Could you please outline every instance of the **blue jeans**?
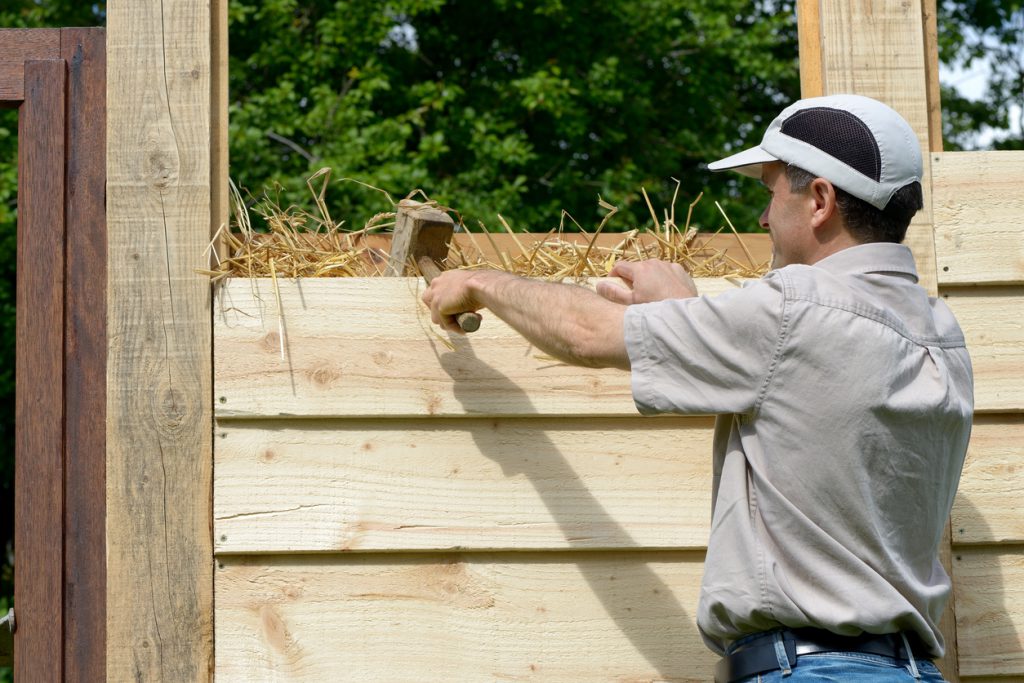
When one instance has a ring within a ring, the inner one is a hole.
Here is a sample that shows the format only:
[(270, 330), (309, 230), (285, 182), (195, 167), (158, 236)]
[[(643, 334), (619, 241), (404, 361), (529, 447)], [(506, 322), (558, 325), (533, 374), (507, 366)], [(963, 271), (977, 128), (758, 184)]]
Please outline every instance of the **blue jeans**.
[(806, 682), (825, 683), (943, 683), (944, 679), (930, 660), (917, 660), (916, 665), (920, 676), (917, 680), (912, 675), (910, 665), (907, 661), (876, 655), (850, 652), (800, 655), (789, 676), (779, 670), (767, 672), (742, 679), (736, 683), (802, 683)]

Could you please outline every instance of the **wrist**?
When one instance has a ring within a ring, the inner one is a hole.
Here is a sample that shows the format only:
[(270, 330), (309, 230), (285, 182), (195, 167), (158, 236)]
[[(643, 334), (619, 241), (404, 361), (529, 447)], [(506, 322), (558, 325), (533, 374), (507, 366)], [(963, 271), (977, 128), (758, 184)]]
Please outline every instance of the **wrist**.
[(478, 270), (473, 272), (466, 282), (467, 288), (472, 298), (483, 306), (489, 308), (491, 303), (496, 300), (497, 290), (503, 281), (507, 281), (511, 279), (518, 279), (518, 276), (500, 270)]

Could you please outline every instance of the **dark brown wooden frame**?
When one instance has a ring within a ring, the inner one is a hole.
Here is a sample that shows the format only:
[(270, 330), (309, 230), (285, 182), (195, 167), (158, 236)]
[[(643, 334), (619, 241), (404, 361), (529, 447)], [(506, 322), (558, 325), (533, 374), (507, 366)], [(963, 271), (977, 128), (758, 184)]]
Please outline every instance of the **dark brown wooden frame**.
[(106, 365), (106, 229), (105, 212), (106, 68), (103, 29), (38, 29), (34, 30), (0, 30), (0, 106), (19, 108), (19, 182), (15, 494), (15, 681), (98, 681), (106, 678), (105, 453)]

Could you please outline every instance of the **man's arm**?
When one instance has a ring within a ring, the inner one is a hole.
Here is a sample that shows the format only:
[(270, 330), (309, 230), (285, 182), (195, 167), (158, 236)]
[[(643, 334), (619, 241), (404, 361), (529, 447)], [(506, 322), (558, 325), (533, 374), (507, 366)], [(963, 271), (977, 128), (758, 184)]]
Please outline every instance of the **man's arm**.
[(589, 367), (614, 367), (628, 370), (630, 366), (624, 340), (623, 321), (626, 306), (603, 299), (593, 291), (579, 286), (528, 279), (500, 271), (448, 271), (435, 278), (423, 295), (423, 301), (431, 308), (432, 321), (453, 332), (461, 332), (453, 317), (457, 313), (487, 308), (540, 349), (558, 359), (571, 364)]
[(527, 279), (499, 271), (449, 271), (434, 279), (422, 298), (431, 309), (433, 321), (451, 331), (461, 332), (454, 320), (454, 314), (486, 307), (539, 348), (559, 359), (575, 365), (629, 369), (630, 363), (625, 344), (623, 323), (626, 305), (672, 298), (688, 298), (697, 294), (694, 282), (680, 265), (652, 260), (636, 263), (619, 262), (610, 275), (621, 277), (627, 288), (603, 280), (598, 285), (598, 294), (581, 287)]

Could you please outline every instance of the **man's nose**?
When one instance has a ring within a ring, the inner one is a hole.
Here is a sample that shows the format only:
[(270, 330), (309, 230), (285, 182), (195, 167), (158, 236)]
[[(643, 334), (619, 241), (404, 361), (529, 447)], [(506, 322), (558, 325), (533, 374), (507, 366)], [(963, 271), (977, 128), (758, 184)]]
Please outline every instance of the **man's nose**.
[(765, 230), (769, 230), (768, 214), (770, 205), (763, 210), (763, 211), (759, 218), (759, 226)]

